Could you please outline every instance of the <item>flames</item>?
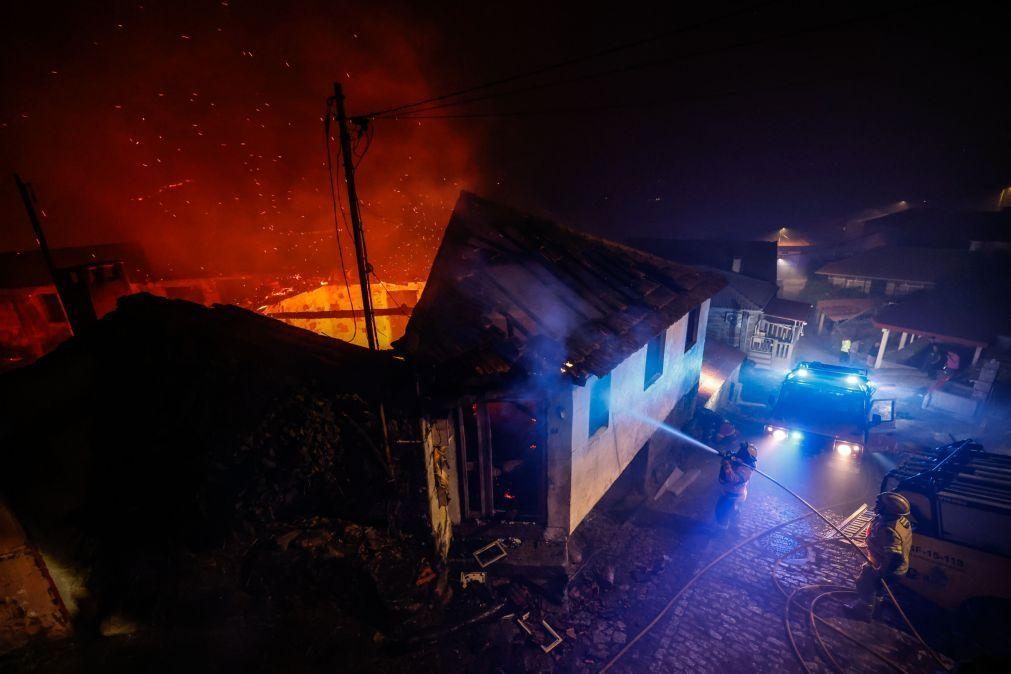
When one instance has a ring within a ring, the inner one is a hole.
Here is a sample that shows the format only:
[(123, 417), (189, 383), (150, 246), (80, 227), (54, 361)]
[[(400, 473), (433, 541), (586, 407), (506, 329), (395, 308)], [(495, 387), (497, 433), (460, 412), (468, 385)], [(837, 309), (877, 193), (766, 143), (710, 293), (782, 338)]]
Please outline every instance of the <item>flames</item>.
[[(18, 62), (39, 65), (8, 83), (9, 93), (0, 104), (0, 142), (13, 163), (32, 183), (51, 216), (46, 223), (51, 244), (58, 247), (104, 241), (138, 240), (156, 267), (180, 273), (291, 272), (327, 277), (339, 266), (324, 162), (323, 105), (333, 79), (343, 81), (351, 114), (430, 96), (423, 45), (438, 38), (433, 29), (393, 10), (355, 9), (322, 3), (310, 9), (279, 4), (272, 9), (226, 3), (187, 10), (169, 3), (162, 7), (133, 6), (119, 10), (51, 13), (45, 19), (47, 37), (25, 35), (12, 46)], [(440, 120), (379, 121), (357, 175), (371, 260), (381, 280), (424, 280), (457, 194), (472, 183), (471, 158), (474, 141)], [(28, 226), (0, 241), (4, 248), (33, 246)], [(10, 223), (25, 220), (15, 194), (6, 194), (4, 204)], [(342, 233), (348, 276), (354, 281), (354, 262), (349, 230)]]
[[(317, 288), (290, 296), (260, 308), (261, 312), (295, 326), (362, 346), (367, 346), (364, 318), (361, 311), (360, 286), (324, 283)], [(404, 335), (409, 317), (421, 294), (425, 284), (420, 282), (403, 283), (383, 283), (370, 286), (375, 316), (379, 349), (390, 349), (392, 342)]]

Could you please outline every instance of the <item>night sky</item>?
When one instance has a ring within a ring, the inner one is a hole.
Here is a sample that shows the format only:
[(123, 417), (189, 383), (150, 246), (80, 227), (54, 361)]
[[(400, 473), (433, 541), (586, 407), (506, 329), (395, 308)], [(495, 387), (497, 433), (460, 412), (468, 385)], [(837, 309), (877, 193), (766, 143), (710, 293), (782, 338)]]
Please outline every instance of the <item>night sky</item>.
[[(465, 187), (603, 235), (762, 236), (781, 226), (826, 231), (865, 209), (886, 208), (895, 202), (978, 205), (1011, 182), (1007, 30), (1010, 14), (996, 3), (835, 3), (767, 2), (747, 13), (748, 3), (691, 5), (612, 3), (592, 10), (589, 3), (277, 3), (217, 1), (29, 4), (7, 11), (0, 104), (0, 161), (7, 176), (16, 171), (33, 183), (46, 213), (51, 245), (139, 239), (159, 266), (222, 271), (331, 266), (335, 258), (321, 116), (334, 79), (344, 82), (352, 114), (376, 111), (637, 41), (642, 44), (473, 95), (510, 93), (459, 106), (436, 107), (409, 119), (376, 119), (372, 144), (362, 138), (359, 184), (372, 257), (381, 278), (395, 281), (424, 276), (458, 190)], [(31, 246), (33, 242), (12, 178), (0, 190), (0, 249)], [(707, 20), (703, 29), (676, 31)]]

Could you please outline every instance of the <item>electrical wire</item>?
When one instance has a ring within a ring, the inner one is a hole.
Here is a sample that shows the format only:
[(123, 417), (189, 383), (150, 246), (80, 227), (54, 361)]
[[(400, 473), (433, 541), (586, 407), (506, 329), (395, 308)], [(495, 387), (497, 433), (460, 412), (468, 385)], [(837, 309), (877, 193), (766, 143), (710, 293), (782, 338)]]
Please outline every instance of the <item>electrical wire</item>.
[[(374, 134), (374, 125), (368, 125), (365, 132), (366, 141), (364, 149), (362, 150), (360, 154), (355, 154), (356, 162), (353, 164), (356, 171), (369, 150), (371, 146)], [(353, 152), (356, 150), (361, 138), (360, 134), (356, 140)]]
[[(928, 0), (928, 1), (826, 23), (725, 45), (711, 49), (685, 52), (681, 54), (660, 58), (641, 61), (594, 73), (587, 73), (571, 77), (529, 85), (500, 92), (494, 92), (458, 101), (447, 101), (425, 107), (420, 107), (397, 114), (396, 118), (412, 119), (412, 115), (455, 106), (468, 105), (478, 102), (573, 84), (580, 84), (590, 80), (668, 65), (674, 62), (731, 51), (748, 48), (783, 39), (833, 30), (868, 21), (879, 20), (894, 15), (911, 11), (942, 2), (944, 0)], [(372, 118), (377, 119), (391, 119), (391, 114), (385, 113)]]
[(681, 96), (638, 102), (617, 103), (599, 106), (535, 109), (498, 112), (452, 113), (427, 115), (423, 114), (399, 117), (385, 118), (399, 121), (423, 119), (492, 119), (546, 116), (573, 116), (602, 113), (608, 113), (685, 103), (759, 94), (795, 91), (832, 83), (855, 81), (875, 75), (868, 72), (830, 79), (823, 78), (787, 84), (781, 86), (716, 92), (694, 96)]
[(780, 3), (785, 0), (769, 0), (696, 22), (658, 33), (648, 37), (620, 44), (588, 54), (567, 59), (531, 70), (507, 76), (476, 85), (439, 95), (369, 113), (363, 116), (370, 118), (385, 116), (427, 104), (434, 103), (536, 76), (549, 72), (649, 44), (670, 37), (704, 28), (710, 25), (748, 14)]
[[(332, 159), (330, 129), (331, 110), (328, 103), (324, 116), (324, 127), (326, 162), (333, 215), (335, 226), (336, 240), (343, 279), (352, 314), (353, 332), (350, 341), (354, 341), (357, 335), (357, 316), (348, 279), (346, 266), (341, 238), (341, 220), (344, 215), (343, 205), (340, 201), (339, 191), (336, 187)], [(338, 218), (338, 207), (342, 217)], [(338, 151), (338, 160), (340, 157), (340, 151)]]

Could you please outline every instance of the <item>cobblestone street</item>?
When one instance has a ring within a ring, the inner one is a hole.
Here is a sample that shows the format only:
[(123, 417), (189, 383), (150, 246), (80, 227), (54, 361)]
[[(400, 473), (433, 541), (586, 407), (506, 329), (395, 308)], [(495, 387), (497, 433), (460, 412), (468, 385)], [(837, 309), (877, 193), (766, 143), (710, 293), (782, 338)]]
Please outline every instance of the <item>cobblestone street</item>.
[[(680, 596), (655, 626), (616, 663), (611, 671), (626, 672), (803, 671), (789, 643), (784, 622), (785, 596), (777, 589), (771, 573), (777, 560), (805, 541), (818, 541), (830, 529), (813, 515), (761, 535), (772, 527), (810, 513), (783, 490), (757, 477), (736, 531), (723, 532), (710, 527), (711, 509), (716, 497), (714, 480), (704, 479), (716, 473), (716, 457), (692, 456), (703, 469), (702, 478), (680, 497), (668, 497), (659, 504), (645, 504), (609, 537), (608, 550), (597, 553), (593, 575), (613, 566), (615, 579), (611, 610), (594, 617), (580, 610), (571, 617), (580, 641), (566, 664), (573, 671), (598, 671), (681, 591)], [(779, 568), (780, 581), (787, 592), (808, 584), (850, 586), (862, 560), (843, 542), (822, 542), (789, 556)], [(894, 615), (873, 626), (843, 618), (835, 601), (820, 602), (819, 613), (860, 641), (877, 649), (909, 671), (934, 672), (936, 665), (912, 637), (895, 627)], [(887, 669), (882, 661), (823, 626), (821, 632), (830, 653), (847, 671), (872, 672)], [(832, 671), (826, 659), (818, 653), (806, 609), (812, 597), (800, 593), (790, 621), (800, 651), (811, 671)], [(840, 494), (831, 503), (815, 498), (816, 507), (839, 504), (826, 514), (839, 523), (863, 500), (864, 494)], [(736, 549), (696, 578), (709, 563), (752, 537), (756, 538)], [(643, 579), (641, 569), (659, 569)]]

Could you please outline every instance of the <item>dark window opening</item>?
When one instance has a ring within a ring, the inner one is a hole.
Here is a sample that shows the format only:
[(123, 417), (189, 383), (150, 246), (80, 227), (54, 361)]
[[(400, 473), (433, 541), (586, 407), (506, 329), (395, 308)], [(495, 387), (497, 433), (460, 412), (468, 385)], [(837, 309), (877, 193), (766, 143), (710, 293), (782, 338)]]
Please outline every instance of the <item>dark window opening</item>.
[(461, 481), (464, 514), (470, 518), (485, 517), (513, 521), (544, 521), (546, 508), (546, 468), (544, 456), (543, 425), (535, 401), (525, 400), (477, 402), (461, 409), (458, 421), (460, 453), (464, 469)]
[(46, 320), (50, 323), (63, 323), (67, 320), (64, 313), (61, 301), (57, 295), (53, 293), (46, 293), (39, 295)]
[(689, 312), (688, 316), (685, 343), (685, 352), (689, 351), (698, 341), (698, 337), (700, 313), (701, 307), (696, 307)]
[(590, 394), (589, 423), (589, 436), (593, 436), (599, 429), (608, 427), (609, 421), (611, 377), (610, 373), (592, 383)]
[(645, 370), (644, 379), (644, 391), (648, 388), (662, 376), (664, 364), (665, 343), (667, 331), (665, 329), (663, 332), (652, 339), (647, 345)]
[(510, 520), (538, 520), (541, 513), (541, 485), (545, 477), (538, 419), (533, 404), (528, 401), (506, 401), (486, 403), (490, 429), (493, 503), (495, 514)]

